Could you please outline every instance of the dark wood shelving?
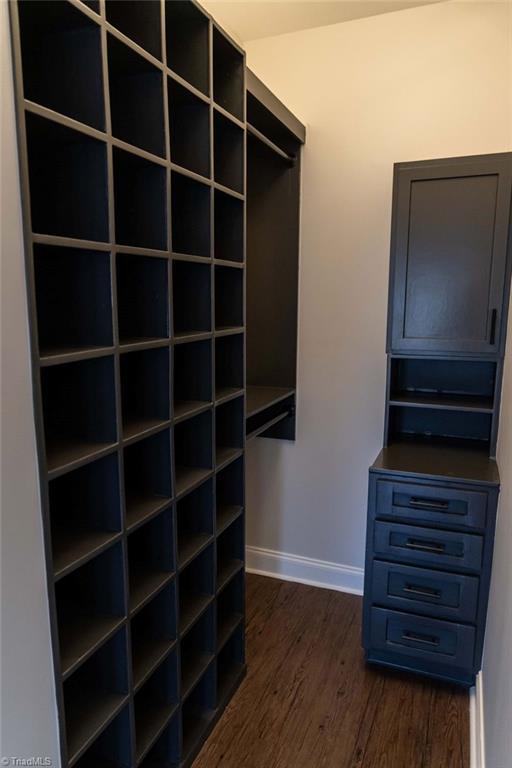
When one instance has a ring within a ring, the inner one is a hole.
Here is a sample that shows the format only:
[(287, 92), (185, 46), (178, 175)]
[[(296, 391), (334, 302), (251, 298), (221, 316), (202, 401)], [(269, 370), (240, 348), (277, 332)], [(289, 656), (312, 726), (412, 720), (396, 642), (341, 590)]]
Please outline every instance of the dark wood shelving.
[(116, 629), (120, 627), (125, 619), (112, 616), (95, 615), (91, 614), (87, 615), (74, 614), (71, 620), (63, 628), (60, 636), (62, 674), (65, 679), (106, 640), (111, 636)]
[(223, 559), (218, 563), (217, 580), (217, 590), (222, 590), (226, 584), (230, 581), (232, 577), (243, 569), (244, 563), (242, 559)]
[(182, 570), (213, 538), (213, 481), (208, 481), (177, 503), (177, 539), (178, 567)]
[(163, 586), (167, 583), (174, 573), (173, 526), (171, 510), (166, 510), (130, 534), (128, 538), (128, 570), (129, 576), (130, 610), (133, 613)]
[(214, 653), (200, 653), (189, 658), (185, 658), (182, 663), (182, 697), (186, 698), (200, 679), (214, 658)]
[(136, 758), (139, 762), (158, 738), (165, 727), (177, 710), (178, 702), (178, 681), (176, 652), (171, 652), (162, 663), (134, 696), (135, 726)]
[(213, 539), (212, 535), (207, 533), (194, 533), (188, 532), (183, 534), (179, 537), (178, 550), (178, 565), (180, 568), (184, 567), (198, 554), (202, 551), (206, 545), (210, 543)]
[(213, 607), (211, 606), (201, 616), (199, 620), (181, 641), (181, 655), (182, 659), (181, 678), (181, 695), (183, 701), (194, 690), (196, 686), (204, 677), (205, 670), (209, 667), (214, 658), (215, 647), (213, 633), (214, 622)]
[(236, 391), (242, 390), (244, 386), (244, 355), (243, 334), (222, 337), (215, 340), (215, 396), (217, 401), (229, 396)]
[(243, 201), (216, 189), (214, 193), (214, 258), (223, 260), (241, 263), (244, 258), (244, 206)]
[(203, 14), (198, 6), (193, 3), (182, 0), (165, 0), (166, 24), (167, 65), (176, 73), (204, 94), (208, 95), (209, 91), (209, 25), (208, 18)]
[(110, 768), (122, 768), (128, 764), (131, 756), (130, 746), (127, 742), (127, 736), (130, 732), (130, 715), (128, 706), (124, 706), (120, 712), (102, 732), (83, 756), (74, 764), (75, 768)]
[(214, 28), (213, 33), (213, 94), (215, 102), (237, 118), (243, 121), (244, 115), (244, 60), (243, 55), (224, 35), (218, 28)]
[(214, 177), (216, 182), (239, 193), (243, 193), (244, 187), (244, 133), (242, 129), (217, 111), (214, 112)]
[(174, 380), (173, 384), (174, 400), (174, 418), (179, 419), (194, 415), (212, 403), (212, 349), (210, 340), (203, 340), (175, 346), (174, 351)]
[(234, 458), (243, 447), (244, 441), (244, 403), (243, 396), (217, 406), (215, 410), (216, 422), (216, 463), (219, 467)]
[(158, 59), (161, 59), (161, 12), (159, 0), (106, 0), (105, 4), (107, 21), (132, 40)]
[(396, 392), (391, 394), (389, 402), (390, 406), (404, 407), (431, 408), (446, 410), (452, 410), (470, 412), (489, 413), (493, 413), (493, 403), (492, 398), (461, 395), (411, 392)]
[(172, 211), (171, 215), (172, 227), (172, 246), (173, 252), (204, 257), (210, 257), (210, 204), (211, 190), (208, 185), (190, 178), (184, 174), (173, 171), (171, 175), (171, 199)]
[(243, 627), (241, 625), (229, 638), (220, 651), (217, 660), (217, 701), (220, 702), (224, 700), (244, 671), (244, 656)]
[(121, 391), (123, 433), (124, 440), (164, 424), (170, 419), (169, 398), (169, 350), (165, 348), (154, 349), (121, 354), (120, 363)]
[(240, 571), (227, 585), (225, 589), (220, 594), (217, 601), (217, 652), (226, 644), (242, 621), (244, 610), (244, 574)]
[(220, 504), (222, 505), (217, 504), (216, 526), (217, 534), (221, 533), (243, 513), (243, 507), (238, 505)]
[(175, 646), (177, 633), (176, 618), (176, 586), (174, 580), (163, 589), (134, 616), (131, 621), (131, 633), (133, 668), (133, 684), (135, 691), (140, 687), (159, 664)]
[(54, 575), (56, 579), (60, 578), (73, 568), (78, 567), (96, 555), (100, 553), (108, 546), (116, 542), (122, 534), (118, 531), (105, 531), (90, 529), (66, 528), (61, 525), (52, 538), (54, 563)]
[(215, 327), (216, 331), (220, 331), (228, 329), (234, 329), (243, 326), (244, 317), (243, 308), (243, 272), (236, 268), (215, 265)]
[(168, 78), (169, 127), (170, 133), (170, 145), (171, 161), (177, 165), (205, 177), (210, 177), (210, 108), (208, 103), (196, 96), (173, 79)]
[(294, 394), (295, 390), (290, 388), (280, 387), (273, 387), (248, 385), (246, 393), (246, 417), (248, 418), (268, 408)]
[(117, 299), (119, 338), (121, 344), (129, 344), (138, 341), (154, 341), (169, 338), (169, 309), (168, 264), (166, 259), (123, 253), (118, 253), (116, 259)]
[(174, 331), (175, 335), (182, 334), (195, 334), (211, 331), (211, 271), (209, 266), (197, 263), (189, 262), (173, 261), (173, 291)]
[(186, 633), (213, 599), (214, 591), (214, 580), (213, 547), (210, 546), (199, 554), (180, 572), (178, 584), (179, 602), (179, 628), (182, 635)]
[(212, 472), (212, 411), (207, 411), (176, 425), (174, 433), (174, 441), (176, 489), (176, 496), (180, 495), (196, 486)]

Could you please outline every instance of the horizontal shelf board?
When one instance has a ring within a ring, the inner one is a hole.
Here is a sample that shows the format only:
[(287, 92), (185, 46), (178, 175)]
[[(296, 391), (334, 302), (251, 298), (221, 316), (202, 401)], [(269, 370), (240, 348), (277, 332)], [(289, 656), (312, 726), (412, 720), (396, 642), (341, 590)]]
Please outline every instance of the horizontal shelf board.
[(125, 619), (121, 617), (105, 616), (83, 616), (72, 616), (66, 623), (65, 630), (61, 632), (60, 642), (61, 654), (61, 671), (64, 679), (68, 677), (84, 662), (124, 623)]
[(239, 662), (233, 662), (232, 665), (228, 671), (219, 676), (218, 689), (218, 705), (223, 707), (223, 704), (232, 694), (238, 685), (245, 672), (245, 665)]
[(215, 332), (215, 336), (218, 337), (233, 335), (245, 332), (244, 331), (244, 326), (219, 326), (221, 327), (216, 327)]
[(217, 469), (222, 468), (237, 458), (243, 453), (243, 449), (239, 448), (231, 447), (222, 447), (216, 449), (216, 465)]
[(217, 581), (217, 591), (221, 591), (239, 571), (243, 569), (244, 565), (243, 560), (233, 559), (221, 564), (218, 570)]
[(133, 654), (133, 683), (134, 691), (138, 690), (150, 676), (153, 671), (160, 665), (176, 645), (176, 640), (160, 639), (148, 639), (146, 643), (135, 652)]
[(131, 532), (140, 525), (145, 522), (158, 513), (171, 503), (170, 497), (168, 498), (153, 496), (146, 496), (148, 497), (132, 498), (126, 501), (126, 524), (127, 532)]
[(66, 728), (68, 736), (67, 740), (69, 765), (71, 766), (92, 743), (108, 725), (128, 700), (128, 695), (84, 690), (79, 699), (75, 700), (72, 707), (68, 706), (66, 712)]
[(238, 628), (244, 616), (240, 613), (234, 612), (232, 614), (218, 622), (217, 635), (217, 652), (219, 652), (229, 639), (233, 633)]
[(294, 165), (295, 159), (293, 156), (289, 155), (276, 144), (256, 128), (249, 123), (247, 123), (247, 132), (262, 143), (269, 149), (282, 159), (286, 163), (289, 165)]
[(181, 569), (187, 565), (203, 550), (205, 546), (213, 540), (213, 536), (206, 533), (200, 533), (196, 534), (190, 534), (186, 536), (183, 534), (179, 535), (178, 540), (178, 567)]
[(217, 523), (216, 530), (218, 536), (221, 533), (243, 513), (243, 507), (236, 505), (217, 505)]
[(182, 663), (182, 699), (184, 699), (189, 695), (203, 675), (207, 668), (214, 658), (214, 653), (200, 652), (191, 660), (188, 660)]
[(202, 256), (190, 254), (173, 252), (171, 254), (173, 261), (179, 261), (199, 263), (207, 264), (211, 264), (212, 260), (210, 256)]
[(26, 111), (83, 134), (103, 142), (107, 143), (107, 135), (102, 131), (87, 124), (37, 103), (24, 98), (24, 106)]
[(130, 613), (133, 614), (141, 608), (174, 577), (174, 573), (148, 571), (142, 569), (137, 572), (136, 577), (130, 580)]
[(115, 348), (111, 346), (100, 346), (72, 347), (61, 347), (49, 349), (40, 349), (40, 365), (44, 367), (98, 357), (103, 357), (114, 353)]
[(113, 244), (108, 242), (89, 240), (56, 235), (51, 235), (34, 232), (32, 234), (32, 241), (37, 244), (54, 245), (69, 248), (74, 248), (86, 250), (92, 250), (109, 251), (113, 249)]
[(176, 497), (179, 497), (187, 493), (192, 490), (213, 474), (213, 469), (209, 468), (191, 467), (177, 466), (175, 471), (176, 475)]
[(166, 420), (146, 418), (132, 419), (123, 425), (123, 437), (124, 441), (133, 439), (133, 438), (146, 436), (150, 433), (168, 427), (170, 424), (170, 420)]
[[(115, 137), (111, 137), (112, 145), (128, 153), (163, 167), (167, 168), (168, 162), (165, 158), (154, 154), (146, 150)], [(122, 243), (118, 245), (122, 247)]]
[(218, 190), (239, 200), (245, 201), (245, 195), (225, 186), (217, 181), (213, 183), (214, 188)]
[(234, 114), (230, 112), (220, 105), (214, 102), (214, 110), (225, 117), (237, 126), (243, 130), (245, 130), (245, 123), (234, 115)]
[(181, 76), (168, 67), (167, 66), (166, 71), (167, 75), (192, 93), (203, 101), (204, 103), (208, 104), (212, 103), (210, 97), (205, 94), (190, 83)]
[(246, 440), (248, 441), (255, 438), (283, 420), (289, 416), (288, 411), (279, 415), (272, 419), (250, 432), (246, 432)]
[(190, 759), (194, 751), (198, 751), (203, 741), (205, 734), (209, 731), (216, 714), (216, 710), (208, 710), (197, 715), (192, 726), (189, 722), (183, 742), (183, 759), (180, 765), (184, 767), (190, 765)]
[(400, 407), (433, 408), (438, 409), (464, 411), (472, 412), (489, 413), (493, 413), (493, 403), (492, 398), (472, 396), (440, 394), (430, 393), (404, 393), (391, 394), (389, 405)]
[(246, 385), (246, 419), (258, 413), (288, 397), (295, 394), (295, 389), (291, 388)]
[(55, 579), (61, 578), (90, 559), (121, 538), (122, 533), (118, 531), (92, 530), (83, 529), (77, 530), (61, 528), (53, 534), (52, 540), (54, 575)]
[(207, 607), (213, 600), (213, 596), (206, 594), (185, 594), (180, 601), (180, 606), (179, 627), (181, 636), (186, 634), (199, 618)]
[(174, 422), (180, 421), (200, 413), (212, 407), (213, 403), (210, 401), (176, 401), (174, 407)]
[(100, 457), (111, 451), (117, 447), (117, 443), (106, 443), (87, 441), (78, 441), (72, 441), (52, 442), (47, 449), (47, 466), (48, 472), (53, 478), (57, 475)]
[(143, 715), (136, 718), (135, 726), (136, 736), (136, 760), (140, 761), (158, 738), (170, 720), (176, 712), (178, 708), (178, 704), (163, 705), (154, 703), (144, 708)]
[(230, 259), (214, 258), (214, 264), (220, 266), (224, 266), (236, 269), (245, 269), (245, 262), (241, 261), (235, 261)]
[(216, 389), (215, 396), (216, 404), (220, 404), (243, 395), (245, 390), (242, 388), (225, 386), (227, 387), (217, 387)]
[(189, 331), (187, 332), (182, 332), (175, 334), (174, 339), (174, 343), (177, 344), (185, 343), (200, 340), (212, 338), (213, 334), (211, 331)]
[(170, 339), (166, 337), (133, 337), (135, 338), (124, 339), (120, 340), (119, 349), (121, 353), (140, 350), (164, 347), (170, 345)]

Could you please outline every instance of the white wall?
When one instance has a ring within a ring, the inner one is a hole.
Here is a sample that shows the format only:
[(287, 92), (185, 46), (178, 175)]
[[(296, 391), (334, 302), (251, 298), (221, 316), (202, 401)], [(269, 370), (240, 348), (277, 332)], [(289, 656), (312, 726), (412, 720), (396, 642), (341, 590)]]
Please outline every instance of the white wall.
[(381, 447), (384, 414), (385, 342), (392, 178), (393, 162), (508, 150), (512, 148), (511, 90), (512, 70), (508, 32), (510, 10), (505, 3), (444, 3), (247, 43), (248, 65), (307, 125), (307, 144), (304, 152), (300, 297), (298, 403), (298, 436), (295, 444), (256, 439), (248, 450), (248, 545), (359, 567), (363, 565), (368, 468)]
[(0, 676), (0, 757), (48, 757), (54, 766), (59, 766), (55, 698), (51, 657), (41, 517), (39, 503), (29, 350), (24, 266), (10, 47), (7, 2), (0, 2), (1, 111), (1, 340), (1, 575)]

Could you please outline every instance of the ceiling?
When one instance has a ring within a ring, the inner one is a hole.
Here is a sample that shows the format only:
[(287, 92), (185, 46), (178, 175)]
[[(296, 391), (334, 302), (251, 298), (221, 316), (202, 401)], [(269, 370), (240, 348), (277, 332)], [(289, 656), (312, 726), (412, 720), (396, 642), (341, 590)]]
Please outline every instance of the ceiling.
[(315, 27), (323, 26), (433, 3), (441, 0), (203, 0), (202, 4), (230, 34), (242, 43), (257, 39)]

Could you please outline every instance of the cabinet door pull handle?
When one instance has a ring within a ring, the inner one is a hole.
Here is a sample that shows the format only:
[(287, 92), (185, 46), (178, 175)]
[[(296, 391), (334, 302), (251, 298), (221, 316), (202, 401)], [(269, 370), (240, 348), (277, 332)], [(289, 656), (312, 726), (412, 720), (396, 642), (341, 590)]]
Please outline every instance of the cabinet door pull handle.
[(411, 497), (409, 503), (411, 507), (423, 508), (423, 509), (439, 511), (446, 511), (450, 505), (447, 501), (430, 499), (418, 497)]
[(432, 588), (410, 584), (406, 584), (403, 589), (403, 592), (424, 597), (439, 598), (441, 597), (441, 591), (433, 588)]
[(404, 631), (402, 635), (402, 639), (407, 640), (426, 645), (435, 647), (439, 646), (440, 641), (438, 637), (431, 635), (425, 635), (418, 633), (410, 631)]
[(493, 309), (491, 313), (490, 336), (490, 345), (494, 345), (496, 340), (495, 338), (496, 334), (497, 316), (497, 309)]
[(440, 554), (444, 553), (445, 549), (445, 544), (440, 542), (439, 543), (433, 542), (429, 543), (418, 540), (412, 539), (408, 539), (405, 543), (405, 547), (416, 550), (435, 553)]

